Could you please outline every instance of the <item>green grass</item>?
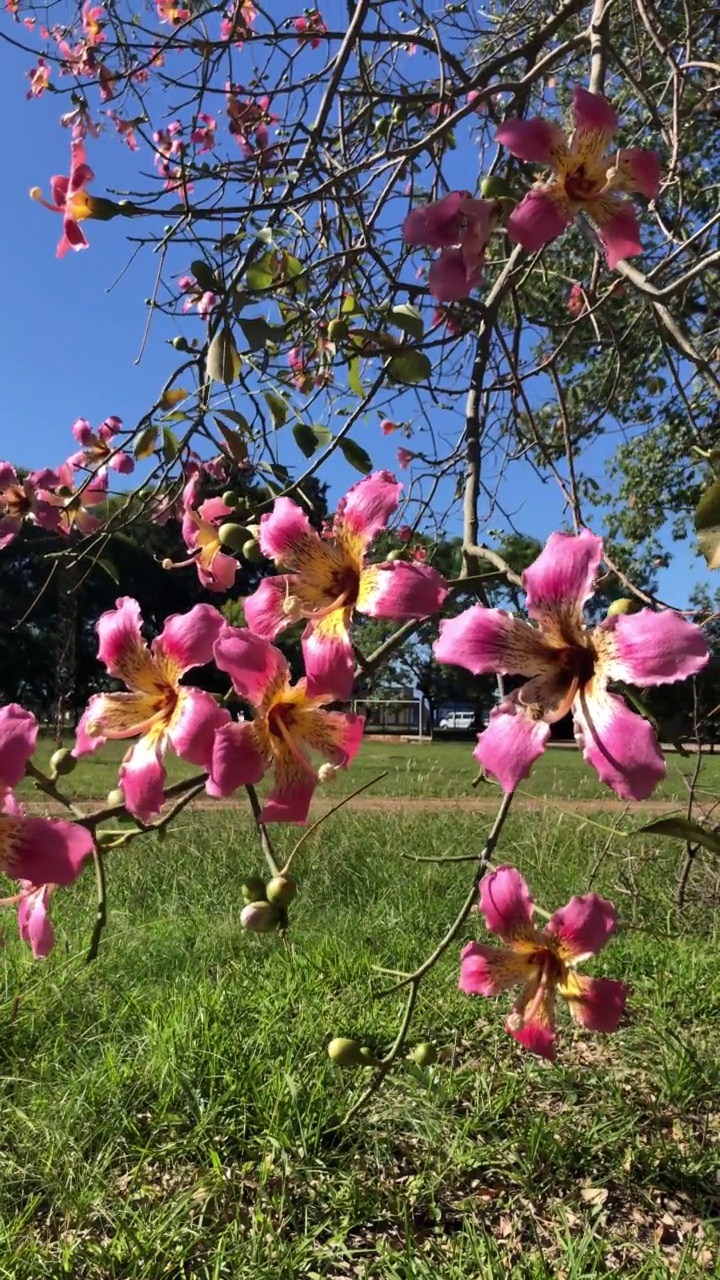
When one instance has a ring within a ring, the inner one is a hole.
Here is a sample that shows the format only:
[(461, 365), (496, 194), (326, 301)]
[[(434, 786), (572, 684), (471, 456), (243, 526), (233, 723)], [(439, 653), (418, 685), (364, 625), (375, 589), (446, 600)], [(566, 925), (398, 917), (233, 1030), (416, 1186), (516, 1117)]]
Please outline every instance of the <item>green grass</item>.
[[(339, 773), (329, 794), (339, 797), (359, 787), (385, 770), (389, 774), (372, 789), (372, 795), (435, 798), (479, 795), (491, 799), (494, 788), (487, 787), (478, 792), (471, 787), (479, 769), (472, 756), (473, 742), (427, 744), (382, 742), (366, 739), (351, 770)], [(610, 794), (574, 747), (550, 747), (537, 762), (530, 777), (521, 787), (524, 793), (558, 799), (606, 799)], [(117, 772), (127, 744), (114, 742), (108, 744), (95, 755), (83, 758), (72, 775), (62, 780), (62, 788), (69, 796), (101, 798), (117, 784)], [(669, 752), (667, 777), (655, 792), (657, 798), (682, 802), (687, 799), (686, 779), (692, 775), (697, 759)], [(720, 788), (720, 755), (705, 755), (702, 760), (698, 796), (715, 798)], [(173, 782), (197, 771), (193, 767), (169, 756), (168, 777)], [(45, 768), (55, 745), (43, 739), (35, 758), (40, 767)], [(26, 783), (20, 794), (31, 795), (30, 785)]]
[[(92, 875), (55, 897), (58, 944), (47, 962), (34, 963), (7, 921), (0, 1057), (0, 1276), (16, 1280), (184, 1277), (261, 1280), (437, 1280), (509, 1277), (513, 1280), (585, 1280), (611, 1274), (658, 1280), (716, 1275), (720, 1085), (717, 880), (704, 865), (694, 875), (687, 911), (678, 920), (671, 895), (679, 849), (673, 842), (628, 841), (552, 811), (510, 815), (500, 854), (525, 870), (541, 904), (550, 910), (589, 885), (615, 898), (625, 925), (591, 971), (631, 979), (634, 993), (627, 1023), (614, 1038), (563, 1032), (559, 1064), (551, 1067), (523, 1053), (501, 1029), (508, 999), (470, 1000), (456, 990), (459, 945), (481, 931), (475, 918), (422, 986), (410, 1043), (430, 1038), (452, 1050), (449, 1061), (427, 1072), (402, 1064), (363, 1114), (340, 1133), (331, 1131), (367, 1076), (334, 1068), (324, 1051), (333, 1034), (357, 1035), (376, 1050), (386, 1050), (396, 1034), (403, 997), (377, 998), (385, 983), (374, 967), (411, 968), (428, 954), (457, 911), (473, 871), (466, 866), (415, 864), (403, 856), (479, 849), (490, 819), (467, 812), (349, 813), (333, 816), (304, 848), (288, 939), (248, 936), (239, 929), (240, 880), (263, 869), (243, 806), (236, 810), (185, 814), (164, 839), (149, 835), (109, 858), (110, 916), (97, 962), (83, 963), (94, 911)], [(392, 748), (368, 746), (361, 768), (374, 767)], [(278, 833), (281, 851), (292, 847), (294, 833)], [(454, 768), (438, 752), (435, 768)]]

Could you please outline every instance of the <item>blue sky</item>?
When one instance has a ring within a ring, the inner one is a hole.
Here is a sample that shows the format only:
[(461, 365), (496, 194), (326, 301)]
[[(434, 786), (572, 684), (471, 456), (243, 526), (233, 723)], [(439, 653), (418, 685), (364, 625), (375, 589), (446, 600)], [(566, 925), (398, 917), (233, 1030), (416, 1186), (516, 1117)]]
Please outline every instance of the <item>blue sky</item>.
[[(29, 199), (29, 189), (38, 184), (49, 197), (49, 176), (68, 171), (70, 137), (58, 118), (70, 105), (65, 98), (46, 93), (41, 101), (25, 101), (26, 74), (33, 57), (3, 44), (3, 74), (0, 78), (0, 108), (6, 125), (2, 252), (6, 320), (0, 352), (2, 399), (0, 455), (27, 468), (58, 464), (76, 447), (70, 433), (71, 422), (81, 415), (96, 424), (109, 414), (118, 414), (129, 427), (146, 411), (179, 359), (166, 340), (178, 333), (201, 336), (200, 320), (154, 320), (142, 360), (137, 364), (147, 313), (144, 300), (151, 293), (157, 260), (146, 250), (133, 262), (126, 236), (135, 230), (133, 222), (84, 223), (91, 249), (56, 260), (55, 251), (61, 228), (60, 219)], [(543, 539), (564, 520), (562, 499), (554, 483), (540, 484), (529, 467), (519, 463), (499, 494), (520, 530)], [(116, 139), (112, 123), (98, 140), (88, 140), (89, 159), (96, 174), (93, 192), (134, 187), (138, 160)], [(685, 603), (694, 584), (707, 579), (693, 546), (674, 545), (672, 566), (658, 575), (661, 595), (677, 604)], [(397, 436), (382, 437), (378, 414), (354, 428), (353, 435), (371, 454), (375, 464), (395, 469), (397, 444), (413, 445)], [(337, 455), (323, 473), (334, 501), (357, 478), (357, 473)], [(614, 441), (599, 442), (582, 464), (600, 478)], [(475, 181), (477, 159), (467, 148), (458, 158), (468, 187)], [(459, 390), (456, 407), (442, 419), (460, 433), (464, 411), (464, 390)], [(413, 416), (414, 398), (401, 395), (390, 416), (397, 420)], [(285, 461), (293, 467), (299, 457), (291, 442)], [(490, 526), (502, 529), (504, 521), (495, 514)], [(22, 28), (10, 24), (11, 35), (23, 35)]]

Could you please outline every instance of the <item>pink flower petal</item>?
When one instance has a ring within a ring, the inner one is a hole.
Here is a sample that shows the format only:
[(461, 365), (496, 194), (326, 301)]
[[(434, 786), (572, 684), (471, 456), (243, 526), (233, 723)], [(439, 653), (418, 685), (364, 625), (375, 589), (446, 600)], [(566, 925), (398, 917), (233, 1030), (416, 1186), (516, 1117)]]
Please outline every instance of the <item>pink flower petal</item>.
[(48, 956), (54, 944), (54, 933), (49, 914), (49, 886), (45, 886), (24, 896), (18, 905), (18, 927), (20, 938), (30, 944), (34, 958), (44, 958)]
[(649, 200), (655, 199), (660, 191), (661, 169), (659, 157), (655, 152), (640, 148), (619, 149), (616, 158), (616, 167), (622, 180), (622, 189), (628, 192), (639, 192)]
[(275, 786), (266, 799), (259, 819), (265, 823), (285, 822), (305, 825), (311, 800), (317, 783), (317, 777), (309, 769), (305, 769), (289, 751), (282, 751), (275, 757)]
[(527, 777), (534, 762), (543, 752), (550, 734), (550, 725), (541, 720), (535, 722), (519, 710), (516, 703), (508, 700), (504, 704), (491, 712), (488, 728), (479, 735), (478, 743), (473, 755), (483, 768), (496, 777), (505, 792), (512, 792), (521, 780)]
[(236, 692), (254, 706), (260, 707), (273, 691), (285, 686), (289, 680), (289, 668), (286, 660), (279, 650), (267, 641), (244, 629), (235, 628), (225, 624), (214, 647), (215, 660), (219, 669), (229, 674)]
[(222, 552), (219, 547), (207, 562), (199, 557), (196, 561), (196, 565), (200, 581), (207, 590), (215, 592), (226, 592), (233, 587), (238, 569), (238, 563), (235, 558)]
[(162, 633), (152, 644), (153, 655), (165, 664), (169, 664), (175, 679), (194, 667), (205, 665), (213, 661), (213, 648), (225, 621), (216, 608), (208, 604), (197, 604), (186, 613), (172, 615), (166, 620)]
[(292, 615), (286, 611), (285, 606), (288, 599), (295, 594), (299, 579), (294, 575), (279, 575), (262, 579), (256, 591), (244, 600), (245, 616), (248, 628), (262, 638), (272, 640), (293, 621)]
[(198, 513), (201, 519), (208, 523), (215, 523), (233, 515), (234, 509), (223, 502), (221, 498), (216, 497), (209, 498), (202, 502), (198, 508)]
[(556, 1058), (555, 1035), (553, 1027), (543, 1016), (539, 1016), (516, 1029), (512, 1024), (512, 1014), (506, 1023), (506, 1029), (509, 1033), (522, 1047), (539, 1056), (554, 1062)]
[(261, 747), (255, 727), (248, 722), (226, 724), (215, 733), (209, 781), (206, 786), (207, 793), (215, 797), (231, 795), (239, 786), (256, 784), (261, 780), (270, 763)]
[(259, 543), (263, 554), (277, 563), (292, 568), (300, 569), (307, 555), (314, 550), (313, 544), (320, 542), (318, 533), (311, 525), (306, 512), (290, 499), (285, 497), (276, 498), (272, 512), (263, 515), (260, 522)]
[(334, 533), (341, 541), (347, 538), (365, 547), (386, 527), (399, 502), (402, 486), (389, 471), (383, 470), (374, 473), (352, 486), (343, 499), (339, 502), (334, 523)]
[[(484, 917), (488, 930), (498, 935), (503, 942), (510, 944), (519, 940), (538, 940), (538, 934), (533, 922), (533, 901), (526, 881), (517, 869), (508, 865), (502, 865), (483, 877), (479, 887), (479, 908)], [(529, 963), (526, 956), (523, 963)], [(526, 972), (523, 979), (527, 978)]]
[(576, 738), (585, 758), (596, 770), (602, 782), (607, 783), (622, 799), (638, 801), (648, 798), (665, 775), (666, 766), (651, 725), (639, 715), (629, 709), (622, 699), (611, 694), (596, 681), (585, 687), (583, 698), (576, 698), (573, 708)]
[(359, 593), (356, 607), (362, 612), (372, 617), (402, 621), (429, 616), (440, 608), (448, 595), (449, 588), (443, 577), (432, 567), (404, 561), (396, 561), (388, 567), (366, 569), (361, 573)]
[(354, 655), (348, 627), (352, 610), (339, 608), (321, 619), (309, 623), (303, 634), (302, 647), (307, 679), (307, 695), (314, 698), (323, 695), (325, 701), (346, 701), (351, 697), (354, 673)]
[(584, 896), (575, 896), (567, 904), (552, 915), (546, 927), (547, 934), (553, 936), (559, 945), (559, 954), (564, 961), (578, 963), (598, 953), (607, 943), (616, 926), (617, 918), (614, 905), (593, 892)]
[(482, 272), (480, 263), (469, 271), (464, 252), (459, 248), (449, 248), (444, 250), (433, 263), (428, 274), (428, 287), (432, 296), (441, 303), (449, 303), (469, 297), (473, 290), (480, 283)]
[(440, 624), (440, 635), (433, 647), (434, 658), (438, 663), (461, 666), (475, 674), (491, 673), (533, 675), (543, 672), (552, 673), (558, 663), (538, 632), (523, 621), (500, 609), (489, 609), (477, 603), (454, 618), (444, 619)]
[[(523, 573), (523, 584), (527, 594), (526, 607), (529, 615), (549, 630), (561, 629), (565, 635), (567, 628), (576, 629), (582, 624), (582, 607), (591, 594), (602, 556), (602, 540), (585, 528), (579, 535), (555, 533), (550, 536), (541, 554)], [(568, 626), (560, 626), (563, 619)]]
[(126, 754), (119, 772), (119, 785), (123, 793), (128, 811), (143, 822), (149, 822), (161, 812), (164, 801), (163, 789), (165, 784), (166, 772), (162, 761), (165, 745), (165, 739), (157, 735), (145, 734)]
[(95, 436), (88, 420), (79, 418), (71, 425), (71, 431), (78, 443), (85, 447), (91, 446), (95, 441)]
[(526, 162), (551, 164), (555, 158), (567, 151), (565, 134), (557, 124), (540, 118), (533, 118), (528, 120), (510, 119), (501, 124), (496, 133), (496, 141), (510, 150), (515, 157)]
[(597, 227), (599, 238), (605, 251), (608, 267), (613, 270), (619, 261), (642, 253), (637, 218), (633, 208), (630, 203), (607, 194), (600, 205), (591, 209), (591, 216)]
[(365, 718), (351, 713), (329, 712), (310, 707), (297, 713), (293, 722), (293, 731), (300, 743), (304, 746), (318, 753), (324, 762), (328, 762), (338, 767), (348, 767), (361, 747)]
[(13, 703), (0, 708), (0, 788), (15, 788), (25, 775), (27, 762), (35, 750), (38, 732), (38, 725), (34, 715), (17, 704)]
[(9, 877), (28, 881), (34, 885), (54, 884), (69, 885), (76, 879), (86, 858), (92, 854), (94, 846), (90, 833), (83, 827), (72, 823), (36, 818), (0, 815), (0, 867)]
[(509, 235), (526, 250), (531, 252), (538, 250), (561, 235), (572, 221), (572, 213), (565, 203), (553, 197), (546, 188), (530, 190), (510, 215), (506, 224)]
[(462, 191), (454, 191), (440, 201), (430, 203), (412, 210), (405, 219), (402, 230), (404, 241), (411, 246), (424, 246), (437, 249), (443, 248), (457, 243), (459, 237), (461, 205), (467, 194)]
[(99, 639), (98, 660), (105, 664), (110, 674), (123, 682), (131, 689), (151, 693), (157, 691), (151, 657), (141, 633), (141, 611), (137, 601), (129, 597), (123, 597), (117, 600), (115, 609), (103, 613), (96, 624)]
[(180, 758), (209, 770), (213, 758), (214, 738), (217, 731), (230, 722), (230, 713), (218, 704), (211, 694), (197, 688), (183, 687), (179, 690), (177, 706), (168, 731), (168, 738), (174, 750)]
[(598, 630), (598, 637), (609, 636), (608, 656), (603, 664), (605, 677), (644, 687), (658, 685), (688, 678), (702, 669), (708, 661), (709, 651), (706, 639), (698, 626), (682, 618), (671, 610), (654, 611), (643, 608), (638, 614), (615, 616), (604, 622)]
[(567, 998), (572, 1016), (576, 1023), (588, 1030), (603, 1033), (611, 1033), (616, 1031), (625, 1008), (629, 991), (628, 986), (620, 981), (606, 978), (592, 978), (572, 974), (567, 988), (559, 987), (560, 994)]
[(514, 986), (527, 981), (529, 969), (528, 958), (507, 950), (471, 942), (463, 950), (461, 956), (459, 987), (464, 993), (490, 997), (498, 995)]
[(82, 715), (76, 730), (76, 740), (71, 754), (76, 758), (80, 758), (95, 751), (106, 742), (107, 738), (101, 735), (90, 735), (87, 731), (87, 724), (97, 723), (100, 712), (105, 703), (105, 695), (93, 695), (90, 699), (86, 708)]
[(574, 89), (573, 108), (576, 130), (585, 133), (598, 134), (597, 151), (605, 150), (608, 143), (618, 129), (618, 117), (603, 94), (591, 93), (578, 84)]
[(50, 178), (50, 190), (53, 203), (58, 207), (58, 211), (62, 211), (66, 203), (70, 181), (68, 177), (59, 175), (55, 175)]

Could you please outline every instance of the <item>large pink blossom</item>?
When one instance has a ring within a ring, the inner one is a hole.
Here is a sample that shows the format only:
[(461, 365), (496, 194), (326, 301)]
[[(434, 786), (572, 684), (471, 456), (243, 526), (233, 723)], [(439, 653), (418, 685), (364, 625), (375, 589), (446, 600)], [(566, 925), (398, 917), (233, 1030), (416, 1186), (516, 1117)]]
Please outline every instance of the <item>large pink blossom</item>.
[(208, 591), (225, 592), (233, 586), (238, 567), (236, 559), (224, 551), (219, 540), (219, 530), (222, 524), (234, 515), (234, 509), (226, 505), (221, 498), (208, 498), (196, 507), (197, 495), (202, 477), (200, 472), (196, 472), (191, 477), (183, 492), (182, 534), (190, 554), (188, 559), (180, 562), (164, 561), (162, 566), (168, 570), (195, 565), (201, 583)]
[(349, 766), (360, 746), (365, 718), (321, 709), (332, 697), (331, 693), (311, 696), (305, 679), (292, 686), (287, 661), (276, 647), (249, 631), (225, 625), (215, 645), (216, 666), (230, 675), (235, 691), (254, 708), (254, 720), (228, 724), (216, 733), (208, 792), (220, 796), (229, 795), (240, 786), (258, 783), (270, 768), (274, 773), (274, 788), (265, 801), (260, 817), (262, 822), (306, 823), (310, 802), (318, 780), (318, 770), (313, 764), (309, 752), (315, 752), (324, 762), (336, 768)]
[(110, 416), (99, 427), (95, 433), (86, 419), (78, 418), (70, 428), (76, 440), (82, 447), (80, 451), (67, 460), (72, 466), (88, 468), (94, 470), (109, 467), (122, 474), (130, 474), (134, 469), (134, 461), (130, 454), (114, 445), (115, 437), (122, 426), (121, 418)]
[(0, 462), (0, 549), (9, 544), (20, 532), (24, 519), (46, 529), (53, 530), (58, 527), (59, 513), (52, 503), (45, 499), (39, 491), (41, 481), (46, 480), (48, 473), (30, 472), (21, 480), (12, 465), (6, 462)]
[(300, 46), (308, 42), (313, 50), (318, 48), (322, 42), (321, 37), (327, 33), (328, 29), (318, 9), (313, 8), (306, 10), (306, 14), (295, 18), (293, 25), (299, 37)]
[(480, 281), (487, 243), (497, 221), (498, 206), (492, 201), (474, 199), (466, 191), (454, 191), (443, 199), (411, 210), (405, 220), (402, 230), (407, 245), (442, 249), (441, 255), (432, 264), (428, 278), (429, 291), (439, 302), (448, 303), (468, 297)]
[(52, 476), (47, 488), (39, 488), (39, 497), (57, 510), (58, 518), (57, 528), (59, 532), (68, 535), (75, 531), (85, 535), (98, 531), (102, 526), (102, 521), (89, 510), (107, 501), (108, 478), (107, 471), (93, 476), (86, 482), (75, 484), (75, 469), (71, 461), (66, 461)]
[(353, 652), (349, 626), (355, 609), (370, 616), (400, 621), (427, 616), (441, 607), (449, 588), (435, 569), (401, 561), (383, 564), (367, 564), (369, 545), (386, 526), (398, 503), (402, 487), (388, 471), (380, 471), (355, 484), (339, 503), (330, 535), (322, 538), (310, 524), (307, 514), (289, 498), (277, 498), (272, 512), (261, 517), (259, 542), (264, 555), (289, 569), (291, 573), (264, 579), (255, 593), (244, 602), (248, 626), (263, 638), (272, 639), (291, 623), (302, 618), (309, 619), (302, 639), (309, 695), (323, 694), (343, 701), (351, 695), (353, 676)]
[(71, 143), (71, 165), (70, 176), (53, 176), (50, 180), (52, 203), (45, 201), (38, 186), (31, 189), (31, 197), (51, 211), (60, 213), (63, 217), (63, 233), (57, 248), (57, 257), (62, 258), (69, 249), (80, 250), (88, 247), (88, 242), (80, 226), (81, 222), (88, 218), (103, 216), (99, 213), (100, 203), (87, 193), (86, 188), (95, 176), (87, 161), (84, 143), (81, 138), (74, 138)]
[(24, 882), (22, 894), (28, 893), (28, 886), (69, 885), (77, 878), (87, 857), (92, 854), (94, 846), (90, 833), (78, 824), (26, 816), (13, 791), (25, 775), (27, 763), (36, 748), (38, 726), (35, 717), (16, 703), (0, 707), (0, 868), (7, 876)]
[(644, 609), (633, 615), (611, 616), (591, 630), (584, 623), (582, 607), (591, 594), (602, 556), (602, 540), (586, 530), (577, 536), (553, 533), (539, 557), (523, 574), (527, 611), (535, 626), (502, 610), (476, 605), (443, 623), (434, 650), (437, 661), (460, 666), (476, 674), (495, 672), (528, 677), (525, 684), (511, 693), (491, 714), (488, 728), (479, 736), (474, 758), (498, 780), (506, 792), (514, 790), (546, 747), (551, 725), (572, 710), (578, 744), (602, 781), (627, 800), (646, 800), (665, 773), (665, 762), (650, 723), (630, 709), (623, 698), (609, 692), (608, 683), (615, 680), (643, 687), (683, 680), (699, 671), (708, 661), (708, 647), (700, 629), (669, 610)]
[(555, 1004), (557, 994), (567, 1001), (575, 1023), (591, 1031), (615, 1032), (625, 1007), (628, 991), (625, 984), (616, 980), (581, 976), (574, 967), (599, 952), (606, 944), (617, 923), (614, 905), (595, 894), (572, 898), (565, 907), (555, 912), (542, 931), (533, 922), (533, 903), (528, 886), (519, 871), (509, 866), (501, 866), (484, 877), (480, 885), (480, 910), (490, 931), (498, 935), (505, 946), (497, 947), (471, 942), (463, 949), (459, 986), (463, 992), (490, 997), (522, 984), (522, 990), (507, 1019), (506, 1030), (525, 1048), (553, 1061), (555, 1057)]
[(229, 713), (219, 706), (210, 693), (180, 683), (186, 671), (212, 661), (213, 646), (224, 621), (211, 605), (197, 604), (185, 614), (168, 617), (162, 632), (148, 647), (142, 637), (140, 608), (136, 600), (125, 596), (117, 601), (115, 609), (102, 614), (97, 624), (99, 640), (98, 657), (113, 677), (124, 682), (129, 692), (96, 694), (91, 698), (79, 724), (73, 754), (78, 757), (92, 752), (109, 739), (140, 738), (125, 755), (120, 774), (120, 785), (129, 811), (146, 822), (162, 810), (165, 773), (163, 758), (169, 746), (183, 759), (206, 769), (210, 766), (214, 732), (229, 721)]
[(507, 229), (512, 238), (529, 251), (536, 250), (559, 236), (580, 212), (584, 212), (596, 227), (611, 270), (622, 259), (642, 253), (637, 219), (628, 195), (638, 192), (650, 200), (657, 196), (660, 182), (660, 164), (655, 152), (638, 148), (621, 149), (613, 153), (607, 151), (618, 126), (618, 118), (604, 96), (575, 86), (573, 103), (575, 129), (568, 139), (559, 125), (541, 118), (507, 120), (497, 130), (497, 140), (523, 161), (548, 164), (554, 173), (550, 180), (536, 183), (508, 218)]

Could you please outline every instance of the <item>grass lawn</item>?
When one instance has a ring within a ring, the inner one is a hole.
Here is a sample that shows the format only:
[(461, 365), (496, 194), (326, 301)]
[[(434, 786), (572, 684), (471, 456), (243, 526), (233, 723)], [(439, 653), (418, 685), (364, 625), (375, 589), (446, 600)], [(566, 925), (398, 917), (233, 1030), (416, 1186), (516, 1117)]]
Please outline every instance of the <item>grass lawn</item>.
[[(347, 794), (386, 770), (388, 775), (372, 788), (371, 795), (429, 798), (477, 796), (491, 800), (496, 790), (494, 785), (473, 791), (472, 782), (477, 777), (478, 767), (472, 756), (473, 742), (419, 744), (413, 743), (376, 742), (369, 738), (364, 741), (360, 752), (351, 769), (338, 774), (331, 790), (326, 787), (325, 794), (334, 798)], [(523, 793), (557, 799), (605, 799), (611, 794), (574, 748), (551, 747), (537, 762), (529, 779), (522, 784)], [(62, 780), (62, 789), (70, 796), (101, 798), (117, 784), (117, 772), (127, 744), (114, 742), (108, 744), (95, 755), (83, 758), (72, 775)], [(692, 775), (697, 758), (669, 752), (667, 776), (655, 793), (656, 798), (679, 802), (687, 800), (686, 779)], [(720, 789), (720, 755), (702, 757), (698, 794), (700, 799), (714, 799)], [(171, 781), (189, 776), (197, 770), (169, 756), (168, 774)], [(40, 767), (46, 768), (54, 747), (48, 740), (42, 740), (35, 758)], [(33, 793), (29, 783), (20, 792), (27, 796)]]
[[(54, 900), (58, 946), (46, 962), (33, 962), (7, 918), (0, 1068), (0, 1277), (29, 1280), (68, 1276), (88, 1280), (177, 1278), (272, 1280), (485, 1280), (585, 1280), (611, 1274), (655, 1280), (719, 1275), (716, 1228), (720, 1214), (719, 884), (712, 865), (697, 866), (685, 914), (679, 919), (671, 899), (680, 845), (611, 835), (609, 818), (583, 825), (552, 810), (511, 814), (499, 854), (524, 869), (541, 905), (551, 910), (590, 886), (615, 898), (624, 926), (589, 971), (629, 979), (634, 988), (627, 1022), (613, 1038), (573, 1033), (566, 1020), (555, 1067), (525, 1054), (502, 1030), (509, 996), (493, 1001), (466, 998), (456, 989), (460, 945), (482, 931), (475, 917), (421, 988), (410, 1044), (430, 1038), (450, 1051), (446, 1062), (427, 1071), (403, 1063), (363, 1113), (340, 1132), (332, 1128), (368, 1077), (366, 1069), (345, 1073), (329, 1062), (325, 1048), (332, 1035), (352, 1035), (384, 1052), (396, 1035), (403, 997), (377, 998), (387, 983), (375, 966), (407, 970), (427, 956), (456, 914), (473, 871), (465, 865), (412, 864), (406, 857), (478, 850), (491, 819), (465, 811), (392, 813), (347, 811), (331, 818), (304, 848), (288, 938), (250, 936), (239, 929), (240, 881), (263, 867), (242, 805), (183, 816), (163, 839), (151, 834), (109, 858), (110, 916), (97, 962), (83, 963), (94, 911), (92, 873)], [(347, 781), (355, 785), (390, 763), (389, 793), (462, 795), (475, 770), (467, 747), (421, 748), (369, 744)], [(573, 796), (589, 773), (573, 754), (548, 753), (531, 787)], [(92, 762), (65, 781), (97, 796), (113, 782), (107, 766)], [(280, 831), (280, 849), (292, 848), (293, 833)]]

